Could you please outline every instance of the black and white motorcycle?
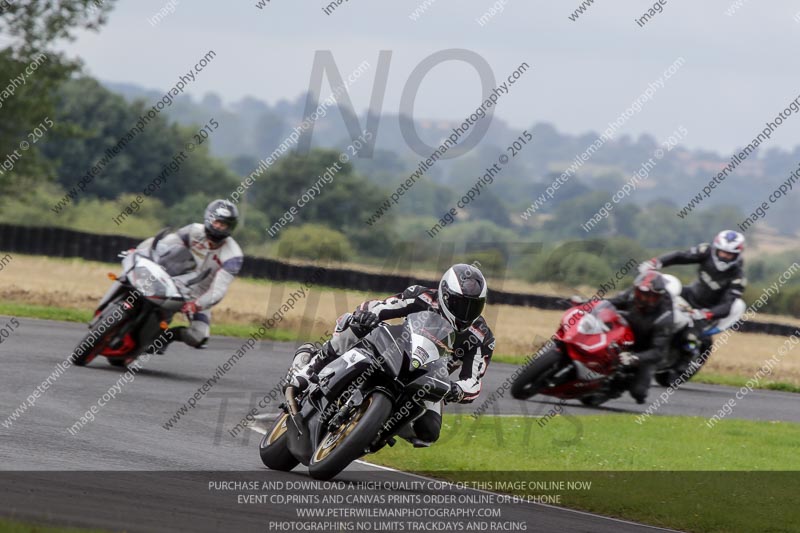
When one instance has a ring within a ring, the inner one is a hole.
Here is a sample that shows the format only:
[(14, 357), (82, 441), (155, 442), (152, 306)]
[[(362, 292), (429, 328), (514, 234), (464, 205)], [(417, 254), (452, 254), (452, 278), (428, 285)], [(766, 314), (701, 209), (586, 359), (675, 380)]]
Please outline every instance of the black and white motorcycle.
[(425, 402), (440, 402), (450, 390), (448, 363), (455, 336), (452, 326), (436, 312), (424, 311), (409, 315), (401, 325), (382, 324), (360, 340), (350, 349), (323, 369), (315, 382), (298, 397), (296, 388), (286, 387), (283, 410), (268, 429), (260, 444), (260, 455), (264, 464), (271, 469), (289, 471), (301, 463), (307, 466), (312, 477), (324, 480), (331, 479), (363, 455), (376, 452), (385, 446), (395, 444), (395, 436), (425, 411)]
[[(696, 328), (692, 317), (693, 309), (689, 303), (681, 296), (682, 284), (678, 278), (672, 275), (662, 273), (667, 285), (667, 289), (673, 301), (673, 309), (675, 325), (675, 336), (668, 356), (656, 372), (654, 378), (657, 383), (665, 387), (676, 386), (683, 382), (689, 381), (703, 366), (707, 360), (709, 351), (713, 343), (713, 335), (727, 329), (735, 320), (726, 321), (718, 323), (706, 324), (691, 336), (687, 335), (689, 331)], [(675, 382), (681, 377), (680, 383)]]

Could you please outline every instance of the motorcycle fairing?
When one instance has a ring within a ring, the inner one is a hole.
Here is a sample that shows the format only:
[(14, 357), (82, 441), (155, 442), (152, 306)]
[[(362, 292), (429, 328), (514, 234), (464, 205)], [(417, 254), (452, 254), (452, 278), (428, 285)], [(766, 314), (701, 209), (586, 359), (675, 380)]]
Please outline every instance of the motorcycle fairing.
[(634, 341), (632, 331), (624, 319), (608, 301), (586, 303), (584, 307), (577, 307), (567, 312), (562, 319), (561, 326), (556, 334), (561, 351), (570, 359), (574, 372), (566, 383), (543, 389), (540, 393), (569, 399), (582, 397), (591, 391), (604, 386), (617, 371), (617, 365), (610, 351), (620, 351), (625, 347), (632, 346)]

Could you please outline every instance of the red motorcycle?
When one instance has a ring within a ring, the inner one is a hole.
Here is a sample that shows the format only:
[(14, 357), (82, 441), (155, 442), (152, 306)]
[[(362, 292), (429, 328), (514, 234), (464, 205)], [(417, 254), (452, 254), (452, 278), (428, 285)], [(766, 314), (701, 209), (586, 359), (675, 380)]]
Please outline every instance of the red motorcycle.
[(622, 367), (619, 361), (619, 353), (630, 350), (634, 342), (633, 332), (625, 319), (609, 301), (592, 301), (572, 307), (563, 316), (558, 330), (544, 351), (528, 364), (512, 384), (511, 393), (515, 399), (527, 399), (539, 393), (563, 399), (579, 399), (584, 405), (595, 406), (620, 396), (630, 388), (634, 375), (634, 370)]

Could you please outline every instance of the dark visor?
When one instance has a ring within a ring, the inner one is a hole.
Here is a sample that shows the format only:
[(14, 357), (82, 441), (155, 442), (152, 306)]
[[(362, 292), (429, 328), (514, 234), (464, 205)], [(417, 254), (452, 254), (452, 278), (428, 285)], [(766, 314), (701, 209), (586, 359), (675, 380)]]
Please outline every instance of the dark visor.
[(479, 297), (468, 297), (448, 291), (446, 301), (448, 308), (457, 320), (464, 322), (471, 323), (481, 315), (485, 304), (485, 298)]

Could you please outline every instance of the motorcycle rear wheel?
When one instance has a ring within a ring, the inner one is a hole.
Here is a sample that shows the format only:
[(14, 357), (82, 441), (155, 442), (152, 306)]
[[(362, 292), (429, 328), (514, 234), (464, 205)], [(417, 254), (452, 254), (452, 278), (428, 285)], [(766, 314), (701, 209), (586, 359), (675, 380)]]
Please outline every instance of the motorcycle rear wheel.
[(350, 417), (334, 432), (328, 432), (322, 440), (312, 456), (309, 466), (309, 473), (313, 478), (321, 480), (329, 480), (345, 469), (349, 464), (363, 456), (368, 447), (391, 414), (393, 405), (391, 399), (384, 393), (376, 391), (369, 395)]
[(563, 367), (562, 353), (554, 346), (533, 360), (520, 374), (513, 383), (510, 390), (513, 398), (518, 399), (528, 399), (539, 393), (539, 392), (550, 378)]
[(298, 465), (300, 461), (295, 458), (288, 449), (286, 432), (289, 421), (289, 415), (285, 413), (281, 413), (274, 422), (262, 439), (259, 446), (260, 457), (264, 465), (273, 470), (284, 471), (290, 471)]
[[(681, 384), (687, 382), (696, 374), (701, 370), (708, 358), (699, 357), (692, 360), (686, 369), (682, 372), (672, 369), (656, 373), (655, 380), (658, 384), (664, 387), (671, 387), (676, 388), (681, 385), (675, 383), (677, 379), (683, 375), (683, 379)], [(701, 355), (709, 351), (714, 341), (704, 339), (700, 347), (699, 352)]]
[(579, 399), (582, 404), (589, 407), (596, 407), (601, 405), (606, 402), (610, 399), (607, 395), (603, 394), (590, 394)]

